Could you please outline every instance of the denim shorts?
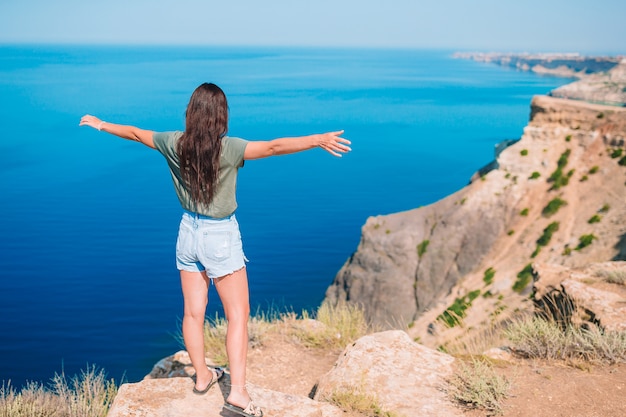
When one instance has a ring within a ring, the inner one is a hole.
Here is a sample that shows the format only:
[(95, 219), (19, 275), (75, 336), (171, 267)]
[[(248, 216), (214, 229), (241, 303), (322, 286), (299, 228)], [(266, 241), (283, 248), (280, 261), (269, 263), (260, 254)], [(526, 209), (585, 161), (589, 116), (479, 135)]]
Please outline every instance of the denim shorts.
[(218, 278), (232, 273), (244, 267), (247, 260), (243, 252), (242, 243), (239, 226), (234, 214), (221, 220), (185, 211), (181, 219), (176, 247), (176, 261), (178, 269), (191, 272), (199, 272), (206, 271), (208, 278)]

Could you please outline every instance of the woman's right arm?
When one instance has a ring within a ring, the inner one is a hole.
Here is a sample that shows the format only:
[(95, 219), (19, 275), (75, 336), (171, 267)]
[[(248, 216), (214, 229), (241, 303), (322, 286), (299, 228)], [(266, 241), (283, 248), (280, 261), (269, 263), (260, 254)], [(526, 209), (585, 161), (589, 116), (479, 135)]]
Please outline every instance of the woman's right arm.
[(86, 115), (81, 118), (79, 126), (89, 126), (100, 131), (104, 131), (124, 139), (136, 141), (142, 143), (147, 146), (154, 149), (155, 147), (153, 140), (154, 131), (141, 129), (134, 126), (116, 124), (103, 121), (96, 117), (90, 115)]

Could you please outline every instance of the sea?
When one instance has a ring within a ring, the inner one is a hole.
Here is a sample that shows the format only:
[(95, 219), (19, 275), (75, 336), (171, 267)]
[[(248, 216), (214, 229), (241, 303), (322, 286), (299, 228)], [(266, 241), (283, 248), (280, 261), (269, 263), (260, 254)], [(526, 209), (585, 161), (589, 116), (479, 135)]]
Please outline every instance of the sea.
[[(217, 83), (227, 94), (230, 114), (229, 135), (254, 141), (340, 130), (352, 143), (352, 151), (339, 159), (319, 149), (296, 154), (246, 162), (239, 175), (237, 215), (248, 262), (252, 313), (258, 314), (315, 312), (340, 268), (358, 247), (362, 225), (369, 216), (385, 215), (429, 205), (465, 186), (474, 172), (494, 159), (494, 146), (504, 140), (520, 138), (528, 121), (532, 97), (573, 81), (453, 58), (451, 50), (164, 46), (2, 45), (0, 49), (0, 278), (0, 380), (18, 388), (31, 381), (47, 384), (55, 374), (76, 375), (93, 366), (118, 382), (140, 381), (157, 361), (183, 348), (181, 341), (182, 296), (173, 253), (181, 212), (164, 159), (157, 151), (78, 124), (82, 114), (93, 114), (104, 120), (159, 131), (184, 129), (185, 109), (192, 91), (203, 82)], [(222, 318), (222, 305), (211, 286), (207, 319)]]

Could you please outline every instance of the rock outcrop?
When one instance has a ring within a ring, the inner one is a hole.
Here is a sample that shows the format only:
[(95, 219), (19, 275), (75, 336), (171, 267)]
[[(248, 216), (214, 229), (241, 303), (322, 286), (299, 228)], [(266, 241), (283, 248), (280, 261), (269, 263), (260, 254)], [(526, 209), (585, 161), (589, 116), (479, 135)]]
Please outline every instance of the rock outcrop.
[[(445, 392), (447, 381), (452, 375), (455, 359), (449, 355), (421, 346), (414, 342), (403, 331), (389, 331), (365, 336), (346, 348), (333, 369), (319, 380), (314, 398), (271, 391), (248, 383), (248, 389), (255, 402), (263, 408), (266, 415), (285, 417), (355, 417), (357, 413), (351, 414), (330, 403), (336, 395), (349, 396), (354, 395), (367, 397), (377, 406), (398, 416), (413, 416), (422, 415), (446, 417), (461, 416), (462, 412), (451, 403)], [(222, 406), (229, 393), (230, 382), (228, 374), (205, 395), (200, 396), (192, 393), (193, 381), (188, 377), (175, 377), (188, 365), (186, 353), (180, 352), (159, 363), (147, 378), (140, 382), (127, 384), (121, 386), (107, 417), (183, 417), (192, 416), (205, 417), (230, 416), (229, 411), (222, 411)]]
[(572, 269), (559, 265), (549, 264), (534, 264), (533, 267), (536, 278), (534, 285), (533, 299), (539, 313), (548, 315), (550, 319), (561, 321), (567, 324), (572, 323), (581, 326), (589, 324), (594, 324), (607, 331), (626, 331), (626, 262), (592, 263), (584, 267)]
[[(193, 382), (190, 378), (146, 379), (140, 382), (131, 384), (122, 384), (107, 417), (187, 417), (191, 416), (202, 417), (234, 416), (234, 414), (221, 409), (229, 392), (229, 381), (226, 376), (220, 383), (212, 388), (207, 394), (200, 396), (192, 392)], [(340, 409), (330, 404), (318, 402), (308, 398), (284, 394), (249, 385), (248, 390), (257, 404), (261, 405), (268, 415), (287, 417), (345, 417), (345, 413)]]
[(403, 416), (427, 416), (438, 417), (463, 415), (460, 409), (452, 405), (445, 392), (448, 378), (452, 377), (454, 357), (428, 348), (413, 342), (403, 331), (387, 331), (366, 336), (358, 340), (343, 352), (334, 368), (320, 380), (314, 398), (322, 400), (330, 397), (334, 394), (343, 392), (363, 394), (373, 397), (383, 410), (388, 410)]
[(545, 96), (536, 96), (531, 103), (531, 119), (522, 137), (499, 154), (492, 170), (474, 178), (468, 186), (441, 201), (415, 210), (367, 219), (358, 248), (341, 269), (325, 295), (331, 303), (347, 302), (361, 305), (370, 320), (387, 328), (411, 327), (409, 333), (428, 346), (437, 347), (461, 336), (469, 331), (503, 319), (518, 309), (527, 305), (532, 279), (529, 269), (532, 261), (578, 267), (591, 262), (626, 259), (626, 208), (623, 201), (626, 190), (626, 108), (594, 104)]

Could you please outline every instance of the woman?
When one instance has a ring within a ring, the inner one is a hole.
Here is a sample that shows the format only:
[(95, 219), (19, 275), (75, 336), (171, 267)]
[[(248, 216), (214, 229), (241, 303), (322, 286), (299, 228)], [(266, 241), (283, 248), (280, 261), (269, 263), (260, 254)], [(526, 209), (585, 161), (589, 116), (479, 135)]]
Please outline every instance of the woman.
[(319, 147), (336, 156), (350, 151), (350, 141), (340, 137), (343, 131), (301, 137), (283, 138), (267, 141), (250, 141), (226, 136), (228, 124), (228, 108), (225, 93), (215, 84), (204, 83), (194, 91), (187, 106), (185, 132), (155, 132), (131, 126), (108, 123), (90, 115), (83, 116), (80, 123), (125, 139), (134, 140), (159, 151), (167, 160), (177, 195), (184, 211), (180, 225), (176, 249), (176, 261), (180, 274), (184, 303), (184, 314), (182, 328), (185, 345), (196, 373), (193, 393), (204, 394), (218, 381), (222, 374), (221, 370), (206, 367), (203, 334), (203, 328), (208, 297), (209, 280), (213, 281), (223, 305), (227, 324), (226, 347), (231, 375), (231, 390), (224, 407), (241, 415), (258, 417), (263, 415), (261, 409), (252, 402), (246, 390), (246, 362), (248, 343), (247, 324), (250, 310), (247, 274), (238, 224), (234, 214), (237, 205), (235, 196), (238, 169), (248, 160), (299, 152)]

